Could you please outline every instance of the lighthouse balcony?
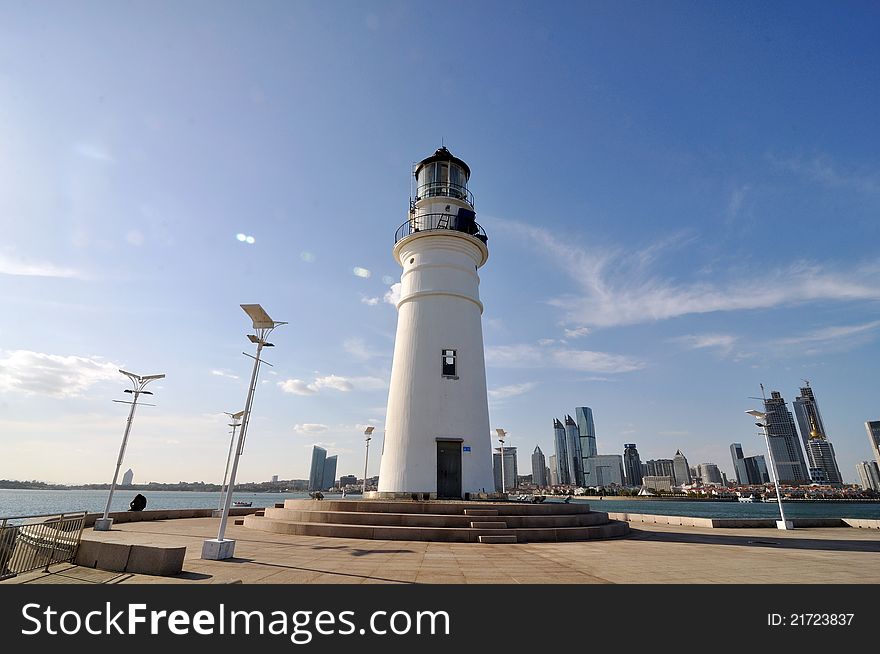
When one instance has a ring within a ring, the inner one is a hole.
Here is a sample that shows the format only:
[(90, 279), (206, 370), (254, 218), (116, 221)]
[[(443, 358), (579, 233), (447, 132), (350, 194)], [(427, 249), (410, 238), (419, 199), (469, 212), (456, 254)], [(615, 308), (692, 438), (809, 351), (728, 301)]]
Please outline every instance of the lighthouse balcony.
[(457, 214), (443, 213), (432, 213), (413, 215), (397, 229), (395, 236), (395, 243), (415, 233), (438, 230), (449, 230), (464, 233), (479, 239), (485, 244), (488, 238), (484, 230), (474, 219), (474, 213), (460, 208)]

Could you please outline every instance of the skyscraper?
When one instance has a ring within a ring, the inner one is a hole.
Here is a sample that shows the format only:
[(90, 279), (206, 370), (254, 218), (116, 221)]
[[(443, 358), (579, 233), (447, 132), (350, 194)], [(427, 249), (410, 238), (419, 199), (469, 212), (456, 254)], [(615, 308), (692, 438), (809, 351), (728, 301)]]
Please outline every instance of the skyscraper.
[(548, 458), (549, 467), (548, 465), (549, 470), (548, 474), (549, 478), (549, 482), (551, 486), (555, 486), (559, 485), (558, 473), (557, 456), (554, 454)]
[(627, 485), (634, 487), (641, 486), (643, 477), (643, 472), (641, 463), (637, 449), (635, 444), (624, 444), (623, 462)]
[(548, 481), (546, 477), (546, 462), (545, 457), (539, 446), (536, 446), (531, 458), (532, 476), (533, 484), (538, 487), (544, 487), (548, 485)]
[(813, 391), (807, 381), (805, 386), (800, 388), (801, 394), (793, 401), (793, 407), (804, 448), (807, 454), (807, 459), (811, 480), (820, 482), (835, 484), (842, 484), (842, 479), (836, 459), (833, 447), (829, 441)]
[(317, 445), (313, 446), (308, 491), (319, 491), (324, 489), (323, 481), (326, 457), (327, 451), (323, 448)]
[(558, 485), (568, 485), (572, 483), (570, 472), (569, 458), (566, 440), (566, 432), (562, 422), (554, 417), (554, 438), (556, 459), (557, 481)]
[(689, 466), (686, 458), (679, 448), (676, 453), (673, 459), (673, 469), (675, 481), (678, 486), (691, 483), (692, 479)]
[(130, 468), (124, 473), (121, 485), (124, 486), (131, 486), (133, 482), (133, 478), (134, 474), (132, 469)]
[(866, 421), (865, 426), (873, 454), (878, 465), (880, 465), (880, 421)]
[(730, 446), (731, 457), (738, 484), (744, 485), (750, 483), (748, 480), (748, 474), (745, 466), (743, 449), (741, 443), (732, 443)]
[(869, 490), (880, 491), (880, 468), (876, 461), (861, 461), (856, 467), (862, 489)]
[(584, 485), (584, 478), (583, 469), (584, 463), (581, 448), (581, 442), (577, 425), (570, 415), (566, 415), (564, 426), (566, 437), (567, 452), (569, 459), (569, 478), (573, 484), (580, 487)]
[[(509, 492), (517, 487), (518, 468), (517, 463), (517, 447), (505, 447), (503, 452), (504, 466), (503, 464), (504, 476), (504, 491)], [(496, 492), (501, 492), (502, 488), (501, 479), (502, 469), (501, 460), (502, 456), (500, 446), (493, 452), (493, 471), (495, 488)]]
[(322, 488), (319, 490), (326, 490), (332, 488), (336, 485), (336, 475), (338, 455), (334, 455), (325, 458), (322, 480)]
[(590, 407), (576, 407), (575, 414), (581, 445), (581, 453), (583, 458), (586, 458), (597, 455), (596, 435), (592, 411)]
[(772, 457), (775, 464), (779, 483), (797, 485), (811, 483), (803, 453), (791, 413), (787, 408), (785, 401), (779, 391), (771, 391), (771, 397), (764, 400), (764, 409), (767, 414), (768, 433)]

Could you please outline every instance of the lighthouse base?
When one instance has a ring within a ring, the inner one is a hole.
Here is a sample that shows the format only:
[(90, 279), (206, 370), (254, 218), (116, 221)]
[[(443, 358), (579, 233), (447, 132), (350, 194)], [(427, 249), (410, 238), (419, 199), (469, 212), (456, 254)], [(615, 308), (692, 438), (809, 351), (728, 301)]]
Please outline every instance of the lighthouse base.
[(264, 516), (247, 516), (244, 520), (245, 527), (273, 533), (363, 539), (475, 543), (509, 543), (577, 541), (614, 538), (629, 535), (629, 523), (610, 519), (607, 513), (591, 511), (588, 504), (558, 502), (534, 504), (519, 502), (470, 502), (450, 500), (418, 501), (406, 500), (285, 500), (283, 508), (266, 508)]

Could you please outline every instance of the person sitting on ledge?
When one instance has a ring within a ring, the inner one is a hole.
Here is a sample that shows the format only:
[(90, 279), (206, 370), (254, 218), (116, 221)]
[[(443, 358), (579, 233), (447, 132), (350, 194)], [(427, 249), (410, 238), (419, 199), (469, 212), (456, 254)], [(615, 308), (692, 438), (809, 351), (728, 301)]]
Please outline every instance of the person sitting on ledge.
[(323, 494), (319, 491), (315, 491), (315, 492), (309, 494), (312, 499), (319, 500), (323, 500), (324, 498)]
[(145, 507), (147, 503), (146, 498), (142, 494), (138, 493), (135, 497), (130, 504), (130, 511), (142, 511)]

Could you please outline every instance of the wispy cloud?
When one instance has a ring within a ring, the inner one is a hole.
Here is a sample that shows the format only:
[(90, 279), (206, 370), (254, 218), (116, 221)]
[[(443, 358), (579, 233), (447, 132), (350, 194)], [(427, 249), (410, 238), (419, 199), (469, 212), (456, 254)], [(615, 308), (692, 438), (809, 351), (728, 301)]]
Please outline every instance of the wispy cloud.
[(536, 383), (530, 382), (525, 383), (510, 385), (488, 390), (488, 395), (490, 399), (499, 400), (508, 398), (524, 394), (533, 389), (536, 385)]
[(212, 375), (236, 380), (239, 379), (239, 376), (223, 370), (211, 370)]
[(738, 339), (737, 335), (714, 333), (685, 335), (671, 339), (672, 341), (680, 344), (689, 349), (696, 349), (717, 348), (723, 353), (728, 354)]
[(301, 424), (297, 424), (293, 426), (293, 430), (298, 433), (311, 434), (322, 433), (328, 431), (329, 429), (328, 425), (317, 423), (303, 423)]
[(527, 344), (497, 346), (486, 348), (486, 361), (487, 365), (503, 368), (562, 368), (587, 372), (610, 373), (621, 373), (634, 371), (645, 367), (646, 363), (630, 356), (583, 350), (577, 350), (560, 347), (539, 347)]
[(0, 391), (22, 393), (28, 395), (44, 395), (54, 397), (75, 397), (81, 395), (96, 383), (109, 380), (124, 381), (119, 372), (121, 366), (107, 361), (100, 357), (65, 356), (22, 350), (0, 352)]
[(277, 386), (284, 392), (299, 395), (314, 395), (326, 389), (342, 392), (349, 392), (354, 390), (367, 391), (379, 390), (387, 388), (388, 382), (382, 378), (368, 376), (354, 377), (345, 377), (337, 375), (320, 376), (310, 383), (297, 379), (289, 379), (277, 382)]
[(821, 301), (880, 300), (880, 286), (875, 282), (880, 266), (874, 261), (845, 271), (834, 271), (815, 263), (799, 262), (754, 276), (719, 282), (678, 282), (653, 273), (652, 266), (660, 252), (682, 246), (691, 240), (684, 234), (637, 251), (628, 252), (619, 248), (605, 247), (589, 251), (558, 239), (548, 231), (519, 223), (503, 221), (509, 232), (518, 233), (530, 244), (557, 263), (581, 289), (579, 293), (550, 299), (549, 303), (564, 310), (567, 321), (600, 327), (635, 324), (667, 319), (690, 314), (759, 309)]
[(381, 298), (374, 297), (361, 296), (360, 301), (365, 304), (369, 306), (375, 306), (379, 304)]
[(401, 284), (402, 283), (398, 282), (391, 285), (390, 289), (385, 294), (383, 298), (384, 302), (396, 306), (400, 300), (401, 292)]
[(769, 153), (768, 160), (779, 168), (789, 171), (830, 188), (842, 188), (851, 189), (866, 194), (880, 194), (880, 171), (874, 170), (846, 170), (830, 161), (828, 157), (822, 156), (786, 158), (781, 158)]
[(875, 331), (880, 327), (880, 321), (873, 321), (871, 322), (855, 325), (837, 326), (831, 326), (815, 330), (796, 336), (777, 339), (776, 343), (783, 345), (795, 345), (799, 344), (824, 342), (848, 338), (861, 335)]
[(564, 337), (570, 339), (579, 338), (583, 337), (587, 335), (591, 332), (590, 328), (586, 327), (580, 327), (573, 329), (564, 328)]
[(359, 361), (367, 361), (382, 354), (369, 348), (366, 344), (364, 339), (360, 337), (353, 337), (343, 341), (343, 350)]
[(0, 274), (19, 276), (52, 277), (57, 278), (85, 278), (81, 272), (75, 269), (56, 265), (50, 262), (30, 260), (16, 256), (8, 252), (0, 252)]
[(97, 144), (91, 143), (86, 143), (82, 142), (75, 145), (74, 150), (77, 154), (85, 158), (106, 163), (111, 163), (115, 162), (115, 158), (110, 153), (107, 149)]

